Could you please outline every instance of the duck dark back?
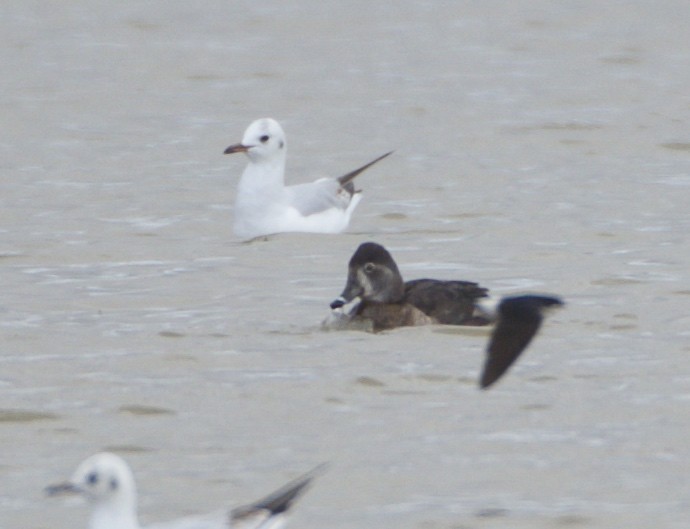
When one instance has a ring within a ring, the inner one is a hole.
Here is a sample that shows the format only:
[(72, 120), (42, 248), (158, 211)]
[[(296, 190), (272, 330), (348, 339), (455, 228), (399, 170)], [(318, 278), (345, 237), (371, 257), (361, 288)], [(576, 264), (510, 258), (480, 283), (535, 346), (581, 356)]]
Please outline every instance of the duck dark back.
[(407, 302), (413, 305), (430, 317), (442, 324), (461, 325), (486, 325), (490, 323), (489, 319), (475, 315), (475, 306), (476, 300), (488, 296), (488, 289), (484, 288), (473, 282), (463, 281), (445, 281), (430, 279), (420, 279), (405, 282), (405, 298)]

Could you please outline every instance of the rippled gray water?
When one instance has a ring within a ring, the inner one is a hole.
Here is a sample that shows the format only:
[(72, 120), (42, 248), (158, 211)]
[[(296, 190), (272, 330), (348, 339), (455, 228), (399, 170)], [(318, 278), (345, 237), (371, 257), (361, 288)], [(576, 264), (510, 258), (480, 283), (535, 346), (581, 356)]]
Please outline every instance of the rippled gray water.
[[(688, 8), (684, 2), (441, 2), (89, 2), (13, 2), (0, 7), (2, 78), (0, 253), (0, 399), (0, 528), (85, 528), (87, 510), (82, 504), (42, 498), (42, 486), (67, 477), (81, 459), (100, 449), (115, 449), (129, 460), (138, 479), (142, 522), (245, 503), (324, 460), (332, 466), (296, 509), (291, 528), (685, 528), (690, 511), (688, 421), (690, 414), (688, 239), (690, 181)], [(348, 257), (364, 239), (388, 246), (407, 278), (426, 276), (476, 280), (499, 295), (525, 290), (560, 293), (569, 306), (551, 319), (524, 358), (490, 393), (475, 389), (487, 332), (440, 327), (405, 329), (379, 335), (319, 330), (329, 303), (343, 288)], [(343, 173), (392, 148), (397, 153), (357, 179), (366, 193), (348, 232), (338, 236), (284, 235), (246, 245), (234, 239), (231, 228), (234, 188), (246, 161), (221, 155), (253, 119), (264, 115), (280, 120), (289, 138), (288, 179), (293, 182)]]

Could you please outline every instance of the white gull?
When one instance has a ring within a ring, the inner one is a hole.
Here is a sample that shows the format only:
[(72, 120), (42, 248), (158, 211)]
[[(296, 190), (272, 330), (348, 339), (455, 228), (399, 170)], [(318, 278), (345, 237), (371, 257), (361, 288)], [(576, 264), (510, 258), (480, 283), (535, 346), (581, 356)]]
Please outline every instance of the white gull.
[[(93, 505), (88, 529), (140, 529), (137, 513), (137, 495), (135, 482), (131, 469), (122, 458), (112, 453), (102, 452), (89, 457), (80, 464), (69, 481), (47, 487), (46, 492), (50, 495), (69, 493), (82, 495)], [(315, 475), (323, 469), (323, 464), (308, 473), (292, 481), (259, 501), (227, 511), (223, 510), (204, 516), (183, 518), (167, 522), (148, 525), (146, 529), (280, 529), (285, 525), (285, 516), (292, 504), (306, 489)]]
[(381, 156), (365, 165), (338, 178), (322, 178), (310, 183), (285, 186), (284, 179), (287, 146), (285, 134), (279, 123), (269, 117), (254, 121), (246, 130), (241, 143), (229, 146), (224, 152), (228, 154), (243, 152), (249, 157), (249, 162), (243, 173), (238, 186), (234, 214), (234, 233), (245, 240), (276, 233), (289, 232), (339, 233), (347, 228), (352, 214), (361, 199), (361, 191), (355, 189), (352, 180), (367, 168), (389, 155), (392, 151)]

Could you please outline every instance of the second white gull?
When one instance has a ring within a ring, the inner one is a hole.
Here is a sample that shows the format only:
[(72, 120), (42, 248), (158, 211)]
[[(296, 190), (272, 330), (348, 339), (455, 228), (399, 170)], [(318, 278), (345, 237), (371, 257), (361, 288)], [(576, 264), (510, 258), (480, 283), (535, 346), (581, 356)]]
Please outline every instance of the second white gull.
[[(68, 494), (76, 494), (84, 497), (93, 505), (88, 529), (142, 529), (139, 523), (137, 513), (137, 495), (135, 482), (130, 466), (120, 457), (110, 452), (101, 452), (86, 459), (78, 467), (69, 481), (47, 487), (46, 491), (49, 495)], [(308, 487), (316, 475), (323, 471), (325, 465), (320, 465), (308, 473), (292, 481), (259, 501), (227, 511), (224, 509), (207, 515), (181, 518), (176, 520), (148, 525), (145, 529), (283, 529), (287, 514), (291, 506)]]

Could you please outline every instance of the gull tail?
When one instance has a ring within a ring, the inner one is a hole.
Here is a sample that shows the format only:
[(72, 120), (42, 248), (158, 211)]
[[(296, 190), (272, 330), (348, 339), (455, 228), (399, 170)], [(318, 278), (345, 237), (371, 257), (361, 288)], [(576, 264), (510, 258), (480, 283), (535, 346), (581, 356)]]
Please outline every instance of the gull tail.
[(265, 497), (253, 503), (233, 509), (230, 514), (232, 528), (268, 528), (278, 524), (278, 518), (289, 510), (294, 502), (307, 490), (314, 478), (325, 470), (327, 464), (323, 463), (305, 474), (288, 483)]
[(381, 160), (385, 158), (395, 151), (390, 151), (359, 168), (352, 171), (344, 175), (337, 178), (337, 180), (341, 186), (346, 186), (350, 182), (357, 176), (365, 170)]

